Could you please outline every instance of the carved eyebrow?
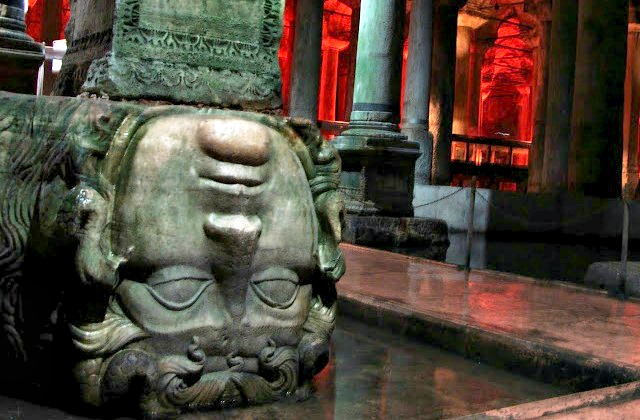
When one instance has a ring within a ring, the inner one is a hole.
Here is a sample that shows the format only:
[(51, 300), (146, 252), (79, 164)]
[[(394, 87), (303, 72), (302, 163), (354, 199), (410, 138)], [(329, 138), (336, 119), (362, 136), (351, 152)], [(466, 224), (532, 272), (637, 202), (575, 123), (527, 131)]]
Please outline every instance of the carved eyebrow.
[(255, 284), (259, 284), (265, 282), (276, 280), (282, 280), (290, 282), (294, 284), (299, 284), (299, 276), (292, 270), (287, 268), (281, 267), (271, 267), (252, 275), (251, 282)]
[(177, 265), (179, 266), (174, 266), (166, 267), (154, 272), (146, 281), (147, 284), (151, 286), (155, 286), (178, 280), (189, 279), (205, 281), (214, 280), (214, 276), (204, 270), (191, 266)]

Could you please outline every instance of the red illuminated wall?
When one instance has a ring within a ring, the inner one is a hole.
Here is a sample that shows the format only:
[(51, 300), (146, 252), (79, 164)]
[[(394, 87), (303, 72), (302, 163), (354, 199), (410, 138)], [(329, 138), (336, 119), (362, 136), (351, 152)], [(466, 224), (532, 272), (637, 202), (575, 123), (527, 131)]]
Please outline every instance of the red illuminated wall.
[(283, 111), (284, 115), (288, 115), (289, 105), (291, 74), (291, 63), (293, 51), (293, 45), (295, 33), (295, 0), (286, 0), (285, 4), (283, 33), (279, 53), (279, 59), (282, 76), (282, 91)]
[(318, 119), (327, 121), (348, 120), (350, 110), (347, 105), (349, 90), (349, 85), (353, 83), (352, 76), (352, 66), (354, 62), (351, 55), (356, 53), (352, 47), (355, 35), (352, 31), (353, 2), (337, 0), (325, 0), (324, 7), (322, 43), (322, 63), (320, 83)]
[[(352, 34), (353, 5), (359, 5), (359, 0), (324, 0), (324, 9), (322, 43), (322, 64), (320, 80), (319, 103), (319, 120), (344, 120), (348, 118), (350, 110), (350, 97), (352, 90), (355, 61), (355, 49), (352, 41), (357, 38), (357, 27)], [(295, 12), (296, 0), (286, 0), (284, 15), (284, 29), (279, 54), (280, 65), (282, 74), (282, 85), (283, 113), (288, 115), (292, 59), (295, 34)]]
[(513, 17), (510, 21), (515, 24), (504, 23), (499, 27), (497, 37), (493, 45), (485, 54), (482, 67), (481, 96), (479, 114), (480, 130), (481, 136), (532, 141), (532, 122), (531, 113), (533, 69), (533, 60), (531, 50), (520, 35), (519, 21)]
[(44, 0), (29, 0), (28, 5), (28, 9), (27, 13), (25, 17), (26, 23), (26, 31), (35, 41), (41, 42), (42, 40), (41, 31), (42, 33), (42, 22), (43, 8)]
[[(29, 6), (25, 18), (27, 29), (27, 33), (35, 40), (39, 42), (45, 41), (43, 35), (44, 7), (45, 0), (29, 0)], [(59, 10), (60, 25), (57, 29), (57, 35), (56, 39), (65, 39), (64, 28), (65, 28), (70, 16), (70, 9), (69, 0), (62, 0), (61, 5), (61, 10)], [(50, 45), (52, 40), (47, 40)]]

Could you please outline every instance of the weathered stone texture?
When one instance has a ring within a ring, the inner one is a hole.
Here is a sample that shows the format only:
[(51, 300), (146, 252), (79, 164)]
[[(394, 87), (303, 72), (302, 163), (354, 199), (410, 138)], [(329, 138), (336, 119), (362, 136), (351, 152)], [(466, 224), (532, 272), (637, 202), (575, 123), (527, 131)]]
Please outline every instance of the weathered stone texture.
[(308, 123), (246, 112), (181, 106), (152, 107), (84, 98), (40, 97), (0, 93), (0, 349), (0, 366), (14, 381), (1, 384), (34, 392), (31, 383), (49, 391), (54, 388), (104, 412), (120, 415), (158, 416), (201, 409), (270, 402), (309, 388), (311, 378), (329, 362), (329, 339), (337, 318), (335, 284), (346, 270), (339, 246), (345, 202), (337, 191), (341, 162), (334, 148), (320, 136), (318, 129)]
[(89, 2), (76, 0), (72, 4), (72, 18), (67, 29), (70, 46), (64, 61), (57, 89), (57, 94), (72, 95), (85, 92), (121, 99), (160, 99), (183, 103), (198, 103), (247, 109), (274, 109), (280, 107), (280, 72), (277, 55), (282, 31), (283, 0), (214, 0), (205, 2), (144, 0), (101, 0)]

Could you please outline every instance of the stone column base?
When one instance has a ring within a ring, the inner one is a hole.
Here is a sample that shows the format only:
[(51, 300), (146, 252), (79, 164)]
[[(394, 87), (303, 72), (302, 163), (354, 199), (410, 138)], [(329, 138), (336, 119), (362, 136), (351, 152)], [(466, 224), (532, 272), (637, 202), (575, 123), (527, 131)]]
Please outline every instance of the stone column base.
[(345, 194), (348, 212), (358, 214), (375, 214), (395, 216), (413, 216), (412, 208), (415, 160), (420, 156), (419, 144), (405, 140), (406, 136), (400, 133), (360, 128), (354, 128), (346, 131), (332, 143), (338, 149), (342, 159), (343, 170), (341, 174), (341, 189)]
[(44, 59), (44, 47), (40, 44), (36, 42), (27, 35), (16, 31), (0, 28), (0, 90), (11, 91), (9, 92), (35, 94), (36, 92), (38, 71)]
[(419, 247), (423, 252), (422, 256), (431, 260), (445, 261), (447, 250), (450, 244), (448, 237), (448, 228), (445, 221), (437, 219), (398, 217), (364, 216), (351, 214), (346, 216), (346, 227), (343, 232), (343, 241), (348, 243), (373, 247), (379, 247), (385, 249), (403, 247)]

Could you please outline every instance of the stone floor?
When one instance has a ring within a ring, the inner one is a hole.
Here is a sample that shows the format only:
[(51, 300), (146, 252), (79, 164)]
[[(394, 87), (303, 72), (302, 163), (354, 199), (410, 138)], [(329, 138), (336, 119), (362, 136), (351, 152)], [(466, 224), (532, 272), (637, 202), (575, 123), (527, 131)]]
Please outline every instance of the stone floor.
[[(410, 328), (416, 319), (427, 319), (432, 329), (435, 324), (479, 331), (489, 334), (505, 348), (511, 345), (530, 350), (536, 346), (581, 360), (585, 366), (592, 365), (593, 370), (614, 368), (629, 373), (628, 377), (637, 380), (640, 366), (640, 304), (638, 300), (623, 301), (609, 297), (603, 292), (555, 282), (536, 280), (520, 276), (483, 270), (474, 270), (469, 273), (450, 265), (392, 253), (343, 244), (348, 270), (337, 288), (342, 300), (358, 302), (366, 308), (384, 308), (385, 312), (370, 310), (359, 314), (366, 317), (405, 318), (404, 323), (397, 320), (387, 321), (401, 330)], [(639, 395), (638, 386), (625, 392), (626, 397), (620, 399), (612, 398), (600, 401), (595, 406), (577, 404), (575, 400), (591, 398), (591, 394), (575, 394), (571, 397), (561, 397), (558, 406), (572, 405), (573, 409), (561, 415), (573, 418), (599, 418), (605, 412), (619, 412), (622, 418), (640, 418), (640, 402), (633, 399)], [(544, 403), (532, 403), (538, 409), (544, 411)], [(613, 395), (622, 395), (616, 388), (609, 388)], [(614, 378), (610, 384), (625, 382)], [(596, 396), (602, 392), (591, 391)], [(528, 418), (520, 412), (521, 418)]]

